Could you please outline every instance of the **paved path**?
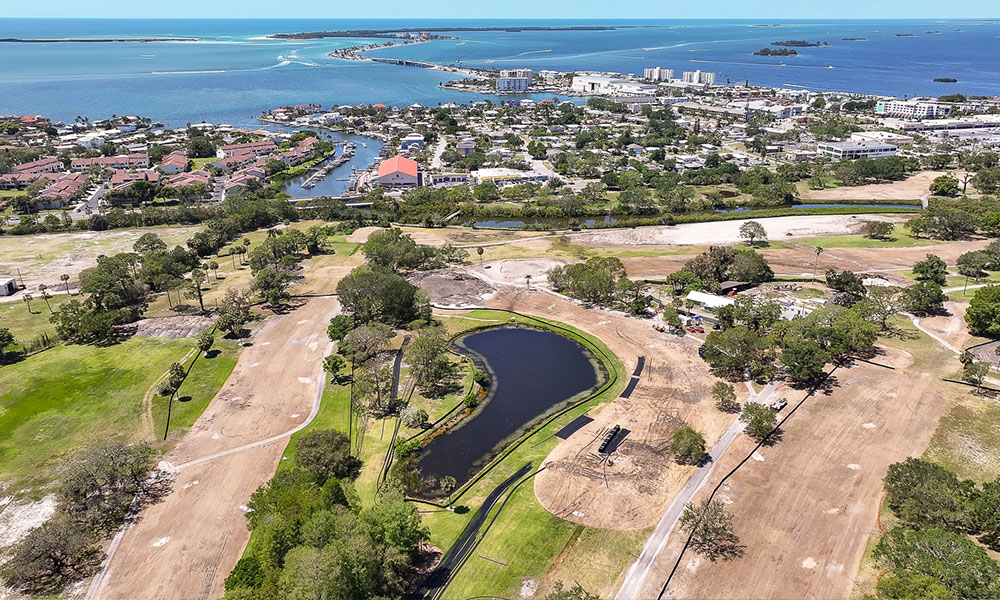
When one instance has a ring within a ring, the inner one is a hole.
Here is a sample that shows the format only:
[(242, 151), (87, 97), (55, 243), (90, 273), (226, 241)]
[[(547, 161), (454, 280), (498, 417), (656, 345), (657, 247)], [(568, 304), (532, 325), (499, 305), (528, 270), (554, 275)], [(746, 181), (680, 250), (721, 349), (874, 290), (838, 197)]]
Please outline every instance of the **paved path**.
[[(616, 600), (635, 600), (649, 572), (669, 540), (670, 534), (684, 509), (711, 474), (717, 462), (744, 428), (744, 424), (737, 418), (724, 433), (709, 453), (709, 459), (698, 467), (664, 513), (654, 531), (644, 546), (637, 560), (627, 571), (624, 583), (616, 596)], [(777, 387), (778, 382), (771, 382), (760, 393), (752, 396), (749, 401), (766, 404)]]
[(431, 169), (440, 169), (442, 165), (442, 156), (445, 151), (447, 144), (447, 139), (443, 137), (437, 142), (431, 162)]

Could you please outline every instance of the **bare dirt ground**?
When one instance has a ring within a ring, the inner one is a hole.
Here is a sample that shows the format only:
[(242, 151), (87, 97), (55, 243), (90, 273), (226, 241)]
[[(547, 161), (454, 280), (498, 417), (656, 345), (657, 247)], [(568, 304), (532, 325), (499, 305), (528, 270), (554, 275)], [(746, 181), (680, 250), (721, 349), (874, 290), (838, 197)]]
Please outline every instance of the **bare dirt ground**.
[[(746, 549), (744, 557), (713, 563), (688, 551), (668, 589), (668, 598), (847, 598), (880, 502), (882, 483), (888, 465), (922, 453), (949, 403), (934, 376), (909, 368), (913, 359), (902, 350), (890, 349), (876, 361), (897, 366), (896, 371), (864, 363), (836, 371), (837, 386), (828, 394), (809, 398), (787, 423), (780, 441), (763, 449), (730, 478), (717, 495), (733, 515), (737, 533)], [(655, 597), (678, 556), (685, 537), (676, 530), (641, 592), (641, 597)], [(754, 441), (743, 435), (719, 463), (710, 480), (694, 500), (705, 498), (723, 476), (753, 449)]]
[[(713, 444), (735, 416), (721, 413), (711, 406), (710, 389), (715, 380), (697, 357), (695, 341), (654, 331), (649, 322), (598, 309), (587, 309), (575, 303), (542, 291), (504, 287), (488, 305), (557, 319), (598, 337), (620, 358), (629, 376), (635, 368), (639, 356), (646, 356), (646, 365), (630, 398), (621, 398), (590, 411), (594, 421), (558, 445), (545, 461), (547, 468), (534, 479), (535, 493), (542, 505), (564, 519), (596, 527), (622, 530), (646, 528), (654, 524), (693, 467), (678, 465), (672, 461), (666, 448), (675, 428), (688, 424), (702, 433), (709, 445)], [(612, 465), (602, 467), (587, 455), (594, 449), (592, 441), (599, 431), (616, 425), (630, 430)]]
[[(971, 345), (986, 340), (973, 336), (969, 331), (965, 319), (965, 313), (969, 306), (968, 302), (950, 302), (945, 303), (945, 308), (950, 314), (946, 316), (921, 317), (919, 322), (922, 326), (958, 349), (963, 349)], [(995, 363), (997, 358), (995, 354), (990, 360)], [(992, 352), (992, 348), (988, 349)]]
[[(617, 229), (589, 232), (571, 236), (574, 243), (600, 247), (690, 245), (737, 243), (743, 241), (739, 234), (739, 228), (746, 220), (725, 221), (687, 224), (671, 226), (657, 226), (632, 229)], [(761, 219), (757, 221), (764, 226), (770, 240), (782, 240), (788, 237), (805, 237), (831, 235), (840, 235), (853, 232), (861, 226), (861, 219), (847, 215), (802, 215)], [(864, 219), (891, 222), (904, 222), (909, 218), (903, 217), (870, 215)]]
[(5, 236), (0, 239), (0, 275), (16, 276), (19, 268), (28, 289), (36, 289), (39, 284), (47, 285), (55, 291), (65, 288), (59, 277), (63, 274), (69, 274), (75, 282), (77, 274), (86, 268), (95, 267), (98, 255), (109, 255), (132, 250), (133, 243), (145, 233), (157, 233), (169, 247), (182, 244), (199, 229), (195, 227), (156, 227), (113, 231), (42, 234), (29, 236)]
[(449, 269), (419, 272), (415, 273), (408, 277), (409, 282), (428, 292), (432, 303), (437, 306), (460, 307), (470, 307), (483, 306), (496, 292), (496, 288), (483, 279), (467, 272)]
[[(267, 441), (305, 423), (312, 412), (322, 380), (321, 362), (331, 346), (326, 334), (327, 321), (339, 311), (339, 303), (333, 298), (314, 298), (287, 314), (270, 318), (254, 336), (252, 346), (244, 350), (229, 380), (196, 423), (163, 461), (176, 470), (172, 492), (161, 502), (145, 509), (138, 521), (128, 529), (110, 562), (96, 598), (131, 600), (139, 598), (175, 599), (218, 598), (223, 594), (223, 584), (249, 539), (244, 516), (249, 495), (273, 475), (288, 438)], [(216, 457), (219, 453), (264, 441), (260, 445)]]
[[(517, 287), (536, 286), (548, 286), (546, 273), (549, 269), (566, 264), (565, 261), (556, 260), (547, 258), (525, 258), (523, 259), (504, 259), (486, 262), (482, 268), (475, 264), (474, 270), (486, 278), (500, 285), (508, 285)], [(530, 282), (526, 277), (530, 275)]]
[(803, 189), (800, 193), (802, 200), (836, 200), (857, 199), (884, 200), (914, 200), (919, 199), (928, 194), (931, 182), (937, 177), (948, 173), (929, 171), (920, 173), (902, 181), (858, 186), (849, 186), (820, 190)]
[(189, 316), (164, 317), (144, 319), (136, 323), (136, 335), (151, 337), (168, 338), (186, 338), (193, 337), (213, 323), (214, 319), (204, 316), (193, 315)]
[(0, 551), (16, 543), (33, 529), (41, 525), (55, 513), (57, 502), (55, 495), (48, 495), (37, 501), (28, 498), (14, 499), (11, 495), (0, 499)]
[[(834, 248), (827, 248), (814, 264), (815, 252), (813, 248), (805, 245), (796, 245), (786, 248), (764, 249), (762, 253), (775, 273), (782, 275), (810, 275), (815, 264), (817, 273), (822, 274), (832, 267), (852, 270), (860, 273), (909, 269), (916, 262), (924, 259), (927, 254), (935, 254), (950, 265), (954, 265), (959, 255), (966, 252), (983, 248), (988, 244), (988, 239), (975, 241), (943, 243), (911, 247)], [(621, 260), (632, 278), (661, 278), (681, 268), (693, 256), (689, 255), (664, 255), (666, 256), (626, 257)], [(899, 279), (895, 283), (908, 284), (906, 279)]]

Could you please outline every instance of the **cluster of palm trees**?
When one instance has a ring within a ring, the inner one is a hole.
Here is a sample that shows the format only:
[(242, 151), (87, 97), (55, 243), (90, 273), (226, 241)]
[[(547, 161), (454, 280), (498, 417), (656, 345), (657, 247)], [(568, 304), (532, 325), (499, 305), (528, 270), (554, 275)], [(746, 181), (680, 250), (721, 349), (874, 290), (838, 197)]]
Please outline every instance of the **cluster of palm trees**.
[(232, 258), (233, 262), (233, 268), (236, 269), (235, 257), (239, 254), (240, 260), (240, 265), (244, 265), (244, 255), (248, 253), (250, 242), (249, 238), (243, 237), (240, 243), (234, 244), (229, 247), (229, 254)]

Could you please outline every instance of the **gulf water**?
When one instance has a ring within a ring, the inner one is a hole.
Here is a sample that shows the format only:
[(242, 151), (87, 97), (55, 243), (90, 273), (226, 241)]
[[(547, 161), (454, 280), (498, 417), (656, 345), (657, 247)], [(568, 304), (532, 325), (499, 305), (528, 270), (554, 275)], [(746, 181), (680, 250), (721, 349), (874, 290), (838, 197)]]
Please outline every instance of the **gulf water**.
[[(607, 25), (622, 27), (611, 31), (458, 32), (455, 39), (376, 51), (377, 55), (490, 68), (594, 70), (640, 73), (644, 67), (659, 66), (680, 71), (699, 69), (718, 73), (717, 82), (738, 81), (830, 91), (860, 92), (899, 96), (957, 93), (994, 96), (1000, 93), (1000, 20), (873, 20), (785, 21), (679, 20), (675, 21), (371, 20), (292, 19), (276, 20), (138, 20), (0, 19), (0, 38), (195, 37), (197, 42), (117, 43), (0, 43), (0, 113), (39, 113), (67, 121), (79, 115), (95, 119), (117, 114), (140, 114), (175, 126), (203, 120), (250, 125), (263, 109), (294, 103), (347, 104), (368, 103), (436, 105), (447, 101), (467, 102), (483, 96), (441, 89), (437, 85), (456, 76), (446, 72), (329, 58), (328, 53), (363, 40), (340, 38), (313, 40), (261, 40), (272, 33), (361, 28)], [(830, 47), (798, 48), (798, 57), (757, 57), (751, 53), (777, 40), (829, 41)], [(938, 76), (959, 79), (953, 84), (932, 82)], [(867, 41), (841, 41), (848, 37)]]

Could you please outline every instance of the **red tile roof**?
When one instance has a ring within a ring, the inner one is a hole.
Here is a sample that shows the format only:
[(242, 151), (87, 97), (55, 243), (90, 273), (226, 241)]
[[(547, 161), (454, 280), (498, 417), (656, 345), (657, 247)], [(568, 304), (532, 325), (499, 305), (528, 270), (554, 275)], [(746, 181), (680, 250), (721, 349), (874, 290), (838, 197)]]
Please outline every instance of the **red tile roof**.
[(411, 176), (416, 177), (418, 166), (416, 161), (401, 156), (397, 156), (382, 162), (379, 167), (378, 176), (380, 178), (396, 172), (400, 172)]

